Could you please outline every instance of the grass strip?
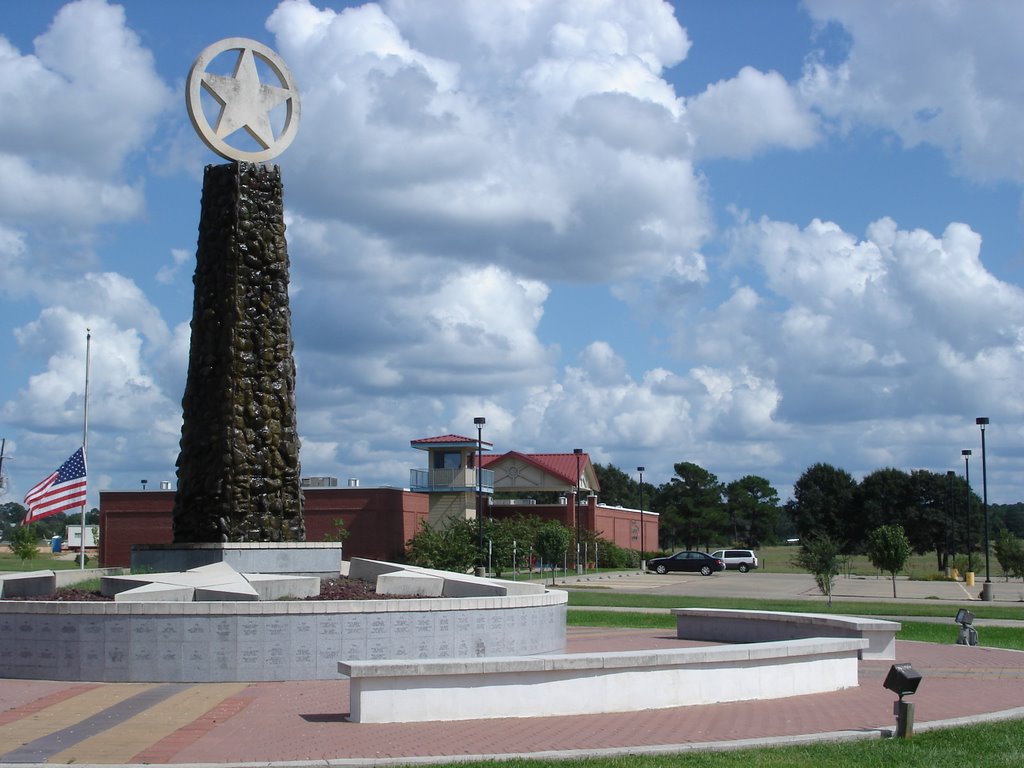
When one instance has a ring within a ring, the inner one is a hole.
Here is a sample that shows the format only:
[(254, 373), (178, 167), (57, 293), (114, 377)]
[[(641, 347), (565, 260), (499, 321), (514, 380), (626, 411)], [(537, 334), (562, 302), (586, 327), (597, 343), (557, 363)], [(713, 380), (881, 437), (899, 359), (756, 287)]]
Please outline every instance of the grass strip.
[[(48, 555), (23, 560), (10, 554), (5, 555), (0, 552), (0, 572), (27, 572), (43, 570), (67, 570), (80, 568), (78, 562), (74, 560), (60, 560)], [(6, 544), (0, 544), (1, 548)]]
[(572, 607), (596, 607), (659, 608), (666, 609), (682, 607), (764, 610), (869, 616), (885, 616), (892, 615), (953, 618), (959, 608), (967, 608), (979, 618), (1024, 620), (1024, 604), (983, 604), (973, 601), (937, 603), (933, 601), (901, 602), (836, 601), (830, 608), (823, 598), (820, 602), (811, 600), (767, 600), (759, 598), (725, 597), (706, 598), (689, 596), (658, 595), (625, 593), (608, 590), (592, 591), (577, 588), (568, 590), (568, 604)]
[[(643, 629), (657, 629), (676, 630), (676, 617), (669, 614), (601, 611), (597, 610), (573, 609), (567, 613), (567, 626)], [(901, 621), (901, 630), (896, 634), (896, 639), (944, 644), (955, 644), (958, 634), (958, 627), (952, 621), (949, 625), (921, 622)], [(1008, 627), (978, 627), (979, 645), (985, 647), (1024, 650), (1024, 631)]]
[(834, 765), (850, 768), (935, 768), (939, 766), (969, 766), (973, 768), (1018, 768), (1024, 760), (1024, 728), (1019, 720), (916, 733), (912, 739), (888, 739), (866, 738), (862, 740), (841, 742), (826, 742), (800, 746), (780, 746), (719, 752), (697, 751), (663, 755), (644, 755), (636, 754), (605, 758), (575, 758), (570, 761), (556, 760), (511, 759), (499, 761), (447, 763), (439, 768), (562, 768), (569, 765), (579, 768), (751, 768), (817, 768)]

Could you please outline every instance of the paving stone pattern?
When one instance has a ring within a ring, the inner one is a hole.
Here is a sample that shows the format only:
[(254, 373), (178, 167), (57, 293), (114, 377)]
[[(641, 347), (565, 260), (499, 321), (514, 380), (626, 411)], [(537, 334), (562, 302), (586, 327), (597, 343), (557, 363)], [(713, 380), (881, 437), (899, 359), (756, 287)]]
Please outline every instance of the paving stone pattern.
[[(556, 754), (565, 758), (593, 754), (628, 754), (838, 738), (876, 738), (893, 729), (892, 694), (881, 686), (890, 662), (861, 661), (859, 686), (843, 691), (768, 701), (741, 702), (619, 714), (377, 725), (348, 723), (348, 684), (345, 680), (271, 683), (186, 685), (179, 689), (135, 684), (91, 684), (0, 680), (0, 764), (23, 761), (53, 764), (200, 764), (269, 765), (293, 761), (311, 766), (388, 764), (433, 759)], [(1010, 716), (1024, 719), (1024, 654), (1012, 651), (897, 641), (897, 662), (911, 662), (924, 676), (914, 700), (917, 730), (952, 723)], [(569, 650), (575, 652), (680, 646), (671, 631), (569, 629)]]

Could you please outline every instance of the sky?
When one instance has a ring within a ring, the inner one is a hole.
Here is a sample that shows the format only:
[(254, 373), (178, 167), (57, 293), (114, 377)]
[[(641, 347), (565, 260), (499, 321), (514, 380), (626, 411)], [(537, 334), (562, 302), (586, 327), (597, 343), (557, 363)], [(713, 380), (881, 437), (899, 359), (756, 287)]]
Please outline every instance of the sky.
[(204, 48), (226, 37), (248, 37), (270, 46), (287, 62), (302, 97), (301, 123), (292, 145), (276, 159), (284, 182), (302, 472), (401, 488), (426, 459), (409, 441), (449, 433), (475, 437), (474, 416), (486, 417), (482, 435), (499, 452), (585, 452), (656, 485), (670, 480), (675, 462), (694, 462), (727, 482), (749, 474), (765, 476), (786, 500), (801, 472), (822, 461), (861, 477), (885, 467), (964, 472), (961, 449), (971, 449), (971, 483), (981, 493), (981, 436), (974, 417), (987, 415), (986, 476), (990, 503), (1024, 501), (1024, 141), (1022, 3), (972, 1), (544, 0), (393, 0), (366, 4), (304, 0), (0, 2), (0, 436), (6, 440), (2, 502), (17, 501), (82, 442), (87, 328), (89, 343), (88, 453), (91, 507), (105, 489), (133, 490), (174, 480), (185, 381), (203, 167), (224, 161), (206, 148), (189, 123), (183, 94), (190, 65)]

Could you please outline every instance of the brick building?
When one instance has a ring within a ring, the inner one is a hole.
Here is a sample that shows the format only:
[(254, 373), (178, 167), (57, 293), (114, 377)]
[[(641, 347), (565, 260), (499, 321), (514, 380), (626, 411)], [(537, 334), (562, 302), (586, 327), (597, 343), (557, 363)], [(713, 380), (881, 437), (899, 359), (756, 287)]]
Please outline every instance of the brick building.
[[(427, 469), (411, 469), (409, 489), (386, 487), (361, 487), (354, 480), (342, 488), (324, 478), (312, 478), (303, 482), (305, 527), (308, 541), (323, 541), (330, 538), (339, 519), (349, 534), (344, 544), (345, 556), (401, 561), (407, 544), (425, 520), (438, 525), (451, 518), (476, 519), (478, 500), (485, 513), (498, 518), (521, 514), (557, 520), (574, 529), (591, 531), (625, 549), (640, 550), (640, 524), (644, 525), (643, 538), (647, 551), (658, 551), (658, 514), (602, 505), (598, 500), (599, 484), (588, 454), (582, 451), (564, 454), (526, 454), (514, 451), (500, 455), (482, 456), (491, 444), (454, 434), (411, 441), (411, 447), (428, 452)], [(100, 562), (105, 566), (129, 566), (132, 544), (168, 544), (173, 542), (172, 515), (175, 491), (164, 488), (157, 490), (100, 492)], [(530, 504), (530, 493), (557, 492), (563, 501), (557, 504)], [(516, 499), (490, 503), (494, 491), (517, 495)]]

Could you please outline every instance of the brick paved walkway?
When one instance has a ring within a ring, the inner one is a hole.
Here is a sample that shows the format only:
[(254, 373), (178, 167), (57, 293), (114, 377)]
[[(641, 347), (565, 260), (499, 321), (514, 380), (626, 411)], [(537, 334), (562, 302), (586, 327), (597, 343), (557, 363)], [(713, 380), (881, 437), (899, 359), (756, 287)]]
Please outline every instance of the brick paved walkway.
[[(261, 764), (302, 761), (350, 766), (428, 758), (528, 755), (675, 751), (731, 743), (762, 743), (803, 738), (874, 737), (891, 728), (893, 695), (881, 686), (891, 662), (860, 662), (860, 687), (845, 691), (762, 702), (745, 702), (617, 714), (409, 724), (355, 724), (346, 721), (349, 688), (345, 680), (242, 684), (91, 684), (44, 681), (0, 680), (0, 764), (28, 765)], [(1007, 715), (1024, 719), (1024, 653), (994, 649), (897, 641), (898, 662), (911, 662), (924, 678), (914, 698), (917, 730), (962, 719)], [(677, 647), (681, 644), (669, 630), (569, 629), (569, 652)]]

